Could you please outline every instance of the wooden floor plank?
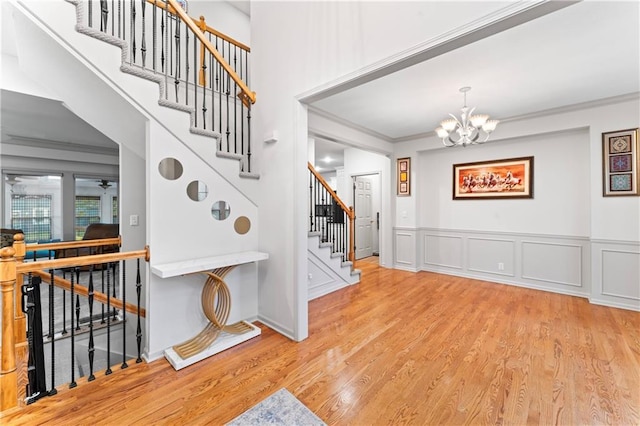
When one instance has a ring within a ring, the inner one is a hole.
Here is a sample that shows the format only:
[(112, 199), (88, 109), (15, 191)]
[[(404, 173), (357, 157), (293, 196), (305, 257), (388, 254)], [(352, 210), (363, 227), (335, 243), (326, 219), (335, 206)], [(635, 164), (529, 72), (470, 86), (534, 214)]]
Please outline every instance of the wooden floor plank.
[(191, 424), (224, 424), (284, 386), (327, 423), (343, 425), (414, 424), (458, 425), (463, 424), (600, 424), (636, 425), (640, 423), (640, 313), (593, 305), (580, 298), (426, 272), (415, 273), (379, 268), (374, 262), (358, 262), (364, 274), (361, 283), (314, 300), (309, 305), (309, 339), (296, 343), (258, 323), (263, 333), (256, 338), (177, 372), (165, 360), (135, 365), (87, 384), (82, 381), (76, 389), (59, 388), (58, 395), (0, 414), (0, 423), (15, 425), (52, 424)]

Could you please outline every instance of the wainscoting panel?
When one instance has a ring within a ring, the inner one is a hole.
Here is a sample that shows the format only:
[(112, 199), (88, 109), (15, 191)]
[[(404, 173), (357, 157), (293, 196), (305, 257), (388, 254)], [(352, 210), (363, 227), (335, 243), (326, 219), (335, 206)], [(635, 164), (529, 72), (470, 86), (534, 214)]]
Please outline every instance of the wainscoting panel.
[(500, 275), (513, 277), (515, 269), (515, 241), (507, 239), (493, 239), (487, 238), (467, 237), (467, 244), (468, 262), (467, 269), (470, 271)]
[(556, 284), (578, 287), (582, 287), (582, 249), (581, 245), (562, 244), (554, 242), (528, 241), (522, 241), (522, 271), (521, 276), (526, 279)]
[(416, 231), (414, 230), (394, 229), (394, 254), (395, 252), (394, 261), (395, 269), (400, 269), (412, 271), (417, 271), (418, 269), (416, 263)]
[(593, 303), (640, 311), (640, 243), (634, 242), (623, 242), (594, 240), (592, 244), (592, 267), (594, 284), (590, 300)]
[(548, 235), (425, 228), (417, 229), (419, 245), (418, 252), (421, 257), (420, 270), (428, 271), (460, 276), (584, 297), (588, 297), (591, 290), (590, 247), (589, 238)]
[(424, 264), (439, 267), (458, 269), (463, 269), (463, 240), (462, 236), (433, 234), (429, 233), (425, 233), (423, 238), (424, 244)]

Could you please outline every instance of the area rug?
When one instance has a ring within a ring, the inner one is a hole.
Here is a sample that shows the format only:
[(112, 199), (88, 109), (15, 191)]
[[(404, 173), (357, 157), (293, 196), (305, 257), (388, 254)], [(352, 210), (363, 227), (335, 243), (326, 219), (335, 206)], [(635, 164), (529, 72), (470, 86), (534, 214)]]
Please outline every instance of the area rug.
[(313, 425), (326, 426), (326, 424), (289, 392), (283, 388), (248, 410), (228, 423), (227, 426), (247, 426), (270, 425), (303, 426)]

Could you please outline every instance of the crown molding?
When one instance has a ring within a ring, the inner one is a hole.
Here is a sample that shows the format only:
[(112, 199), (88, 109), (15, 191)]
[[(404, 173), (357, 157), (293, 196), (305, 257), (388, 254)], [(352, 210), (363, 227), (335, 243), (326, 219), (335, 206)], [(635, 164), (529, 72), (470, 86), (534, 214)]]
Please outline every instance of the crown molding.
[(8, 139), (2, 141), (2, 144), (9, 144), (13, 145), (38, 148), (47, 149), (51, 149), (84, 153), (117, 156), (119, 155), (119, 146), (114, 142), (115, 147), (113, 148), (75, 143), (69, 142), (27, 137), (8, 134)]
[(387, 142), (394, 142), (394, 140), (390, 137), (365, 127), (352, 122), (328, 112), (311, 105), (308, 105), (308, 111), (314, 114), (328, 119), (332, 121), (343, 125), (352, 129), (369, 135), (380, 139)]

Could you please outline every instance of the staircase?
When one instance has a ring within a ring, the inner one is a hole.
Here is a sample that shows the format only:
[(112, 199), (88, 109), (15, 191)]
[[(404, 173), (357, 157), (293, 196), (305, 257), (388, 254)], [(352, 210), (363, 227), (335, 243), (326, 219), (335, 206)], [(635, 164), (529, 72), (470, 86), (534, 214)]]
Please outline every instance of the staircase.
[(320, 231), (309, 232), (308, 241), (308, 279), (309, 283), (308, 292), (309, 301), (350, 285), (360, 283), (361, 271), (353, 268), (353, 262), (344, 259), (344, 253), (338, 252), (334, 252), (332, 242), (322, 242), (322, 236)]
[(121, 3), (72, 0), (65, 0), (76, 7), (76, 31), (115, 46), (121, 50), (121, 71), (156, 83), (159, 89), (158, 100), (159, 105), (188, 113), (190, 118), (189, 129), (191, 133), (215, 139), (216, 156), (238, 160), (240, 177), (258, 179), (260, 175), (252, 171), (251, 158), (251, 106), (255, 101), (255, 93), (250, 91), (243, 79), (248, 79), (249, 48), (207, 26), (203, 16), (198, 21), (189, 17), (176, 1), (141, 0)]
[(323, 177), (308, 162), (309, 178), (309, 217), (308, 240), (308, 295), (310, 300), (359, 282), (361, 272), (354, 268), (354, 217), (353, 208), (347, 207), (344, 203), (330, 187)]

